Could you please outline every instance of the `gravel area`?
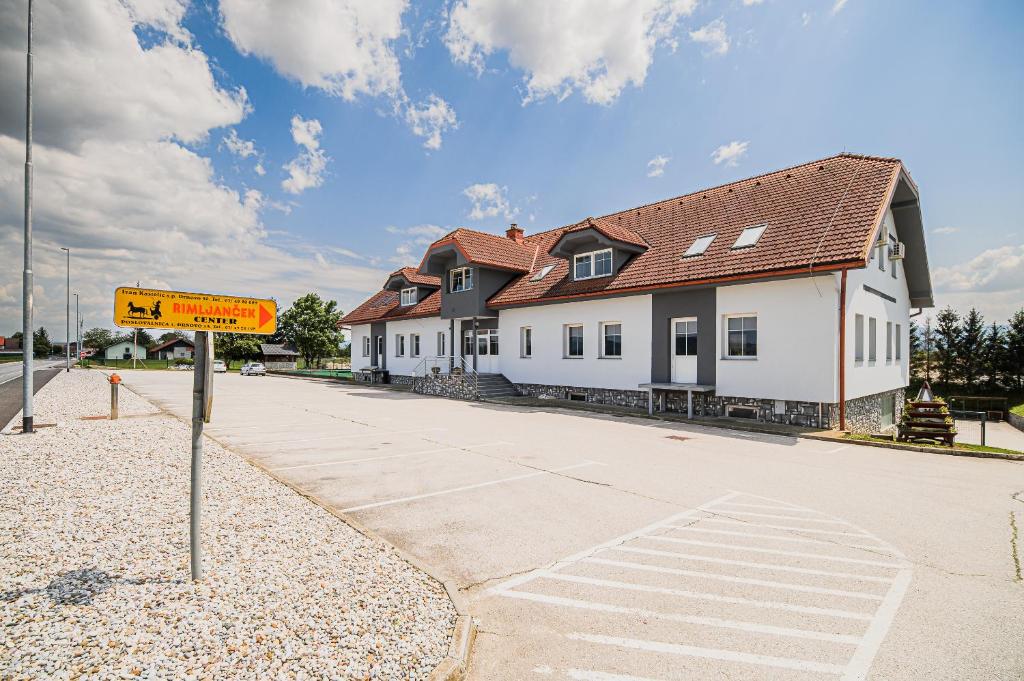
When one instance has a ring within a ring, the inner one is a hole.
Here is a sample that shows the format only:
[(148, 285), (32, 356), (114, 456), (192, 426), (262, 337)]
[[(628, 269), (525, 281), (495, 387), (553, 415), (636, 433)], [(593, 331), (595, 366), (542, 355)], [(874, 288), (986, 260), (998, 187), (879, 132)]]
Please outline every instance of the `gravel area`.
[(119, 421), (81, 419), (109, 409), (109, 386), (100, 372), (82, 369), (58, 375), (36, 397), (36, 423), (57, 423), (30, 436), (0, 435), (0, 668), (0, 679), (366, 679), (423, 679), (445, 656), (456, 614), (442, 586), (400, 558), (391, 547), (365, 536), (207, 439), (204, 450), (204, 582), (191, 583), (188, 562), (189, 427), (122, 387)]

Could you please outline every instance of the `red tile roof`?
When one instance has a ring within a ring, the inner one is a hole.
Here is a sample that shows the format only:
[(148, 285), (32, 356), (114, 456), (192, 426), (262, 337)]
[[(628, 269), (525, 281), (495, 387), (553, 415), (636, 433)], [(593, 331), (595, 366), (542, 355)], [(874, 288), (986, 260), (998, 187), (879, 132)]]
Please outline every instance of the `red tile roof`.
[(343, 317), (339, 323), (344, 324), (360, 324), (377, 321), (396, 320), (436, 316), (440, 313), (441, 290), (433, 291), (417, 304), (404, 307), (400, 305), (400, 293), (396, 291), (382, 290)]
[[(564, 232), (579, 227), (574, 225), (527, 237), (525, 242), (541, 247), (534, 271), (550, 263), (555, 268), (539, 282), (526, 275), (512, 282), (488, 301), (494, 307), (635, 289), (639, 290), (732, 278), (755, 278), (797, 268), (816, 269), (865, 260), (870, 240), (903, 167), (897, 159), (842, 154), (836, 156), (597, 218), (597, 225), (618, 225), (641, 236), (650, 248), (630, 261), (615, 276), (575, 282), (568, 277), (569, 262), (547, 254)], [(755, 247), (731, 249), (743, 228), (763, 223), (769, 225)], [(688, 259), (681, 256), (697, 237), (713, 233), (717, 236), (703, 255)]]
[[(843, 154), (596, 218), (526, 237), (522, 245), (505, 237), (459, 228), (430, 246), (454, 244), (470, 262), (521, 273), (487, 302), (494, 308), (556, 300), (708, 282), (761, 278), (791, 272), (822, 270), (866, 262), (869, 244), (900, 176), (902, 165), (899, 159)], [(569, 262), (548, 253), (566, 232), (595, 228), (607, 237), (647, 248), (612, 276), (573, 282), (569, 276)], [(365, 323), (371, 320), (428, 316), (440, 313), (440, 291), (435, 291), (414, 308), (398, 308), (398, 293), (382, 291), (345, 317), (343, 323)], [(756, 246), (739, 249), (731, 248), (744, 228), (765, 223), (767, 227)], [(698, 236), (717, 234), (703, 255), (687, 258), (681, 256)], [(532, 281), (532, 273), (550, 264), (554, 268), (539, 281)]]
[(440, 278), (436, 276), (428, 275), (419, 273), (415, 267), (404, 267), (389, 274), (389, 279), (396, 276), (403, 276), (410, 284), (436, 287), (440, 287), (441, 283)]
[(432, 244), (427, 251), (440, 246), (453, 244), (469, 262), (499, 269), (523, 272), (530, 272), (537, 254), (537, 246), (530, 244), (521, 244), (510, 238), (464, 228), (460, 228), (451, 232)]

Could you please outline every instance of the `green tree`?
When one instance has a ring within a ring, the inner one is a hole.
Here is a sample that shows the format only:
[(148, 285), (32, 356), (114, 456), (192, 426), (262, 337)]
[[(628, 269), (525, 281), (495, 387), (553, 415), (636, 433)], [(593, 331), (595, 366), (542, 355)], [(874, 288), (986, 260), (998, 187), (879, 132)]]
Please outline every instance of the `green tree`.
[(939, 382), (944, 393), (948, 393), (950, 385), (957, 376), (958, 372), (957, 363), (959, 359), (958, 352), (961, 346), (961, 340), (962, 334), (960, 317), (956, 311), (947, 306), (936, 316), (935, 341), (935, 351)]
[(286, 342), (292, 345), (304, 360), (307, 367), (318, 366), (323, 358), (337, 355), (343, 336), (339, 328), (342, 312), (337, 307), (336, 300), (325, 301), (315, 293), (309, 293), (296, 300), (293, 305), (279, 317), (278, 324), (280, 335)]
[(40, 327), (37, 331), (33, 333), (33, 357), (40, 358), (48, 357), (51, 353), (52, 348), (50, 338), (48, 333), (44, 327)]
[(981, 350), (981, 372), (984, 377), (984, 384), (988, 392), (995, 392), (999, 389), (1006, 359), (1005, 335), (999, 325), (993, 322), (985, 334)]
[(916, 321), (911, 320), (909, 327), (909, 346), (910, 374), (911, 378), (924, 376), (925, 362), (923, 347), (922, 330)]
[[(123, 341), (131, 343), (137, 342), (139, 348), (150, 348), (155, 342), (152, 335), (144, 328), (137, 329), (130, 329), (115, 337), (115, 342)], [(142, 356), (141, 351), (139, 356)]]
[(984, 369), (983, 362), (983, 346), (985, 339), (986, 331), (983, 317), (973, 306), (964, 318), (961, 328), (959, 342), (955, 352), (959, 360), (957, 363), (959, 378), (968, 392), (975, 392), (978, 380)]
[(104, 328), (96, 327), (86, 331), (82, 334), (83, 346), (88, 348), (101, 349), (108, 347), (116, 342), (115, 334), (109, 330)]
[(188, 335), (184, 332), (179, 330), (172, 330), (164, 333), (159, 336), (158, 341), (159, 343), (163, 343), (177, 338), (184, 339), (189, 339)]
[(214, 355), (229, 362), (239, 360), (252, 360), (257, 359), (262, 355), (260, 344), (266, 341), (266, 336), (236, 333), (214, 333)]
[(1004, 367), (1005, 375), (1008, 380), (1017, 391), (1024, 391), (1024, 307), (1013, 314), (1008, 323), (1006, 331), (1006, 347), (1004, 359)]

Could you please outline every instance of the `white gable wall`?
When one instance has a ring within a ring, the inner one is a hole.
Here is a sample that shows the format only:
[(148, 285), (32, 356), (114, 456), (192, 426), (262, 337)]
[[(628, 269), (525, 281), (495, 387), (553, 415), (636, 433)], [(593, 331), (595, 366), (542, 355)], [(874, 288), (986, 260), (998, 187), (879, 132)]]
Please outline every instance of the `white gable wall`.
[[(499, 314), (500, 340), (499, 348), (501, 372), (513, 383), (523, 383), (631, 390), (638, 390), (639, 383), (650, 382), (651, 366), (652, 299), (650, 295), (634, 295), (600, 300), (578, 301), (501, 310)], [(622, 358), (600, 358), (601, 326), (603, 322), (622, 323)], [(584, 358), (565, 358), (564, 338), (565, 324), (583, 323), (584, 329)], [(532, 358), (521, 358), (520, 329), (526, 325), (532, 328)]]
[[(424, 357), (437, 357), (437, 334), (442, 331), (447, 339), (446, 351), (450, 354), (451, 345), (450, 330), (450, 320), (444, 320), (437, 317), (424, 318), (396, 321), (387, 321), (385, 341), (386, 349), (386, 366), (389, 373), (397, 375), (412, 375)], [(412, 349), (409, 334), (420, 334), (420, 356), (411, 356)], [(395, 337), (399, 334), (405, 335), (405, 354), (401, 357), (395, 355), (397, 348)], [(365, 333), (369, 334), (369, 327), (365, 326)], [(353, 327), (354, 335), (357, 327)]]
[[(874, 250), (874, 256), (865, 269), (849, 270), (847, 286), (846, 363), (846, 396), (847, 400), (907, 386), (909, 379), (909, 293), (901, 261), (889, 261), (886, 249)], [(900, 359), (896, 361), (894, 345), (892, 361), (886, 361), (886, 322), (900, 325)], [(863, 315), (864, 361), (856, 361), (856, 314)], [(869, 318), (876, 318), (876, 358), (873, 363), (869, 358)], [(883, 229), (896, 233), (891, 212), (887, 212)], [(894, 303), (864, 289), (865, 285), (896, 299)], [(885, 258), (885, 271), (879, 270), (879, 257)], [(894, 266), (897, 274), (895, 280), (890, 273)]]
[(371, 327), (369, 324), (351, 325), (351, 366), (354, 372), (372, 365), (372, 354), (363, 355), (363, 338), (371, 338), (372, 345), (372, 338), (370, 333)]
[[(717, 289), (717, 340), (716, 393), (721, 396), (819, 402), (835, 402), (837, 398), (837, 363), (838, 295), (835, 277), (829, 274), (819, 276), (777, 281), (724, 286)], [(726, 319), (729, 314), (756, 314), (758, 350), (756, 359), (731, 359), (726, 357)]]

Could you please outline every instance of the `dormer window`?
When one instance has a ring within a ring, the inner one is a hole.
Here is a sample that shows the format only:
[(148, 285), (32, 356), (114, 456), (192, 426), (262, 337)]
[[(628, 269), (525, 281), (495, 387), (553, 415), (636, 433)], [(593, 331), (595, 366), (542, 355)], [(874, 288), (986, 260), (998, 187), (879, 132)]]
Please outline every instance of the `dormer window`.
[(737, 249), (751, 247), (757, 244), (768, 225), (764, 223), (757, 225), (751, 226), (744, 229), (734, 244), (732, 248)]
[(460, 268), (449, 270), (449, 292), (453, 293), (458, 292), (471, 290), (473, 287), (472, 268)]
[(409, 306), (417, 304), (417, 288), (413, 287), (409, 288), (403, 288), (401, 291), (401, 300), (400, 302), (401, 306)]
[(603, 250), (580, 254), (574, 256), (574, 279), (579, 280), (607, 276), (612, 274), (612, 249), (603, 249)]
[(707, 235), (698, 237), (691, 245), (684, 254), (684, 257), (691, 257), (701, 255), (706, 251), (716, 237), (716, 234)]

